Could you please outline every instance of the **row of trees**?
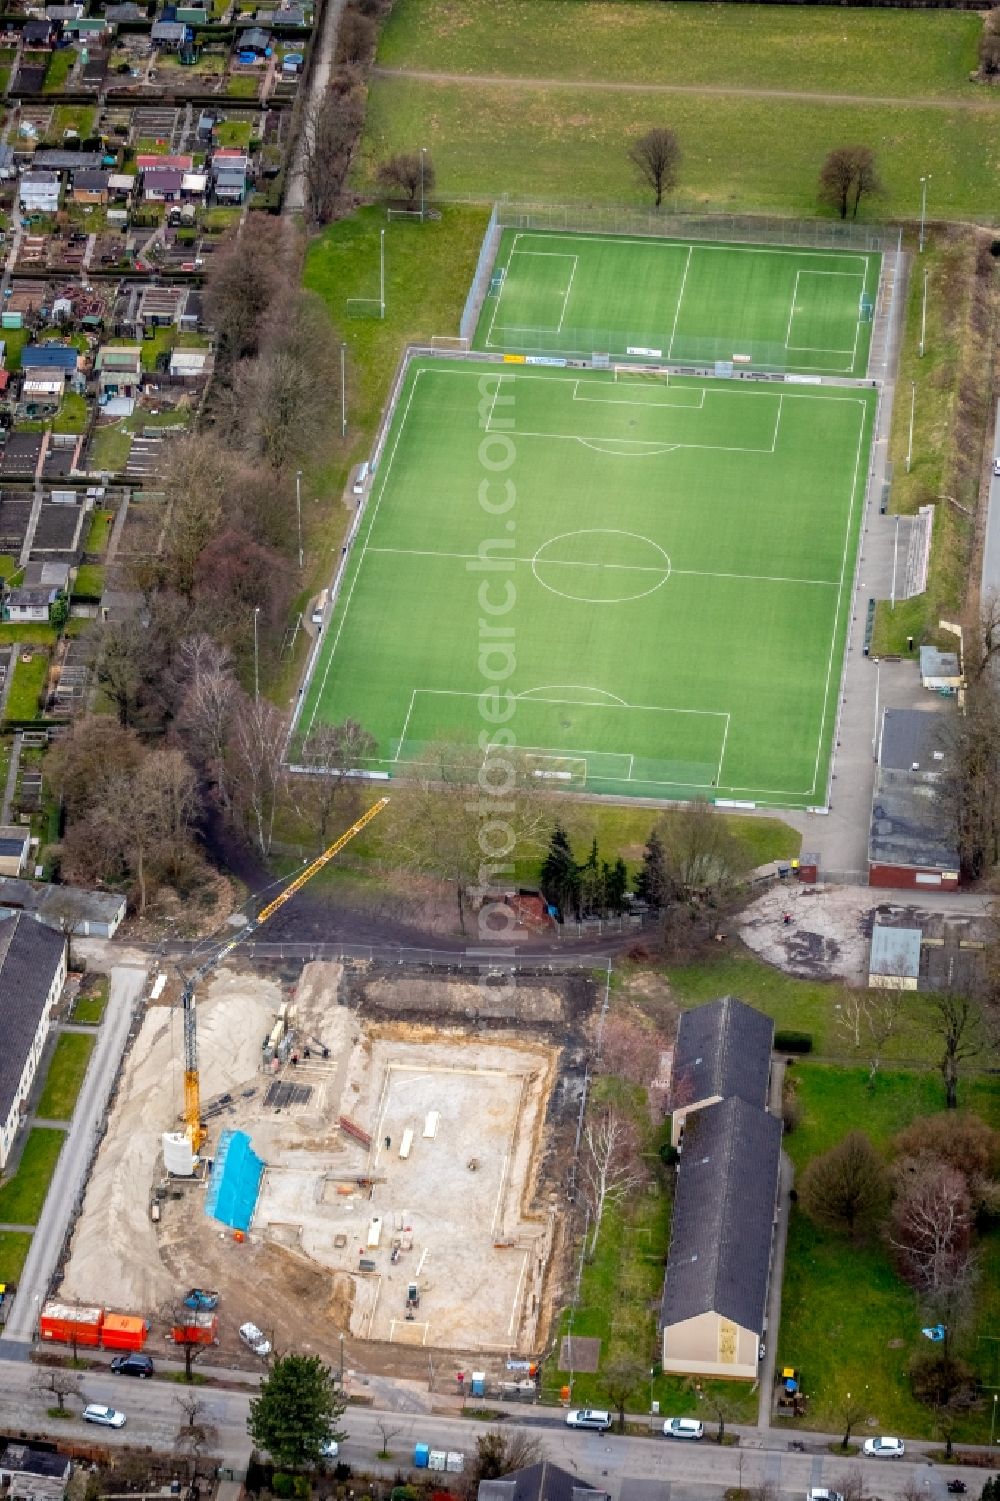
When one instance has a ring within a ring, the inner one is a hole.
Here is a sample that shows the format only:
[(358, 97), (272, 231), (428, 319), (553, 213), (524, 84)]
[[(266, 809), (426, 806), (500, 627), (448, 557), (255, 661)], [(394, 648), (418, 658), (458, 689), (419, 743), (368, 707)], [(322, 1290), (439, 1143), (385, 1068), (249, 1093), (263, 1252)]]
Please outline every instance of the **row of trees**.
[(916, 1292), (927, 1317), (940, 1323), (941, 1340), (912, 1361), (910, 1374), (917, 1397), (952, 1415), (973, 1396), (972, 1373), (955, 1354), (954, 1341), (970, 1315), (979, 1269), (975, 1238), (977, 1218), (1000, 1211), (1000, 1134), (973, 1115), (948, 1113), (916, 1120), (895, 1136), (886, 1153), (879, 1151), (864, 1132), (852, 1131), (829, 1151), (813, 1159), (799, 1181), (798, 1196), (804, 1212), (818, 1224), (857, 1242), (879, 1236), (888, 1248), (902, 1277)]
[[(856, 218), (863, 198), (883, 192), (873, 149), (864, 144), (837, 146), (827, 154), (820, 169), (818, 189), (819, 203), (838, 212), (840, 219)], [(628, 147), (627, 156), (641, 183), (652, 191), (656, 208), (661, 206), (664, 196), (678, 185), (682, 154), (678, 137), (671, 128), (660, 126), (648, 130)]]

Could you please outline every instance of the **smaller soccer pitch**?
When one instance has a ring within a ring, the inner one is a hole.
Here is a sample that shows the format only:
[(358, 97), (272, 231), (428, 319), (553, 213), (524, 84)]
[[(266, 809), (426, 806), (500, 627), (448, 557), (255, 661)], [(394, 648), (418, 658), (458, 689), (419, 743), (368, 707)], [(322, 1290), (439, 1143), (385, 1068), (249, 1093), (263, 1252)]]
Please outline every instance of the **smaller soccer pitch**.
[(711, 365), (719, 361), (765, 369), (863, 378), (867, 370), (882, 255), (876, 252), (754, 246), (567, 233), (506, 230), (501, 238), (490, 286), (472, 343), (476, 349), (592, 358), (598, 352), (614, 358)]
[(585, 371), (415, 358), (402, 387), (362, 526), (305, 693), (296, 729), (301, 740), (315, 725), (355, 717), (379, 742), (371, 769), (396, 773), (432, 765), (431, 747), (444, 740), (486, 753), (491, 744), (516, 744), (546, 786), (659, 797), (718, 796), (783, 806), (807, 806), (824, 801), (876, 399), (875, 390), (776, 385), (597, 370)]

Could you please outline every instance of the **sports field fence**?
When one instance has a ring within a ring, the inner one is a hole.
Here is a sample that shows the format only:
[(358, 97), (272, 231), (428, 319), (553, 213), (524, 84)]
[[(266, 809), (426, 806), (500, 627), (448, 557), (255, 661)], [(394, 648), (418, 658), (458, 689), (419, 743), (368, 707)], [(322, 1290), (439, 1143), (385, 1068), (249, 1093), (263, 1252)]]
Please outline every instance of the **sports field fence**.
[(459, 337), (470, 341), (474, 334), (480, 311), (487, 291), (500, 237), (498, 222), (498, 205), (494, 204), (481, 247), (477, 263), (459, 325)]

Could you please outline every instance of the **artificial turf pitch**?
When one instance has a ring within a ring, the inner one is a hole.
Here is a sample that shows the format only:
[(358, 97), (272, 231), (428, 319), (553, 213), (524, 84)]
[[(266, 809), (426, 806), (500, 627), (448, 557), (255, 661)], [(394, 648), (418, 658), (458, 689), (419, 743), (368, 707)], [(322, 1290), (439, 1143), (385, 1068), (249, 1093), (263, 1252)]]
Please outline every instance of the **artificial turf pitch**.
[(436, 741), (472, 746), (515, 742), (548, 785), (633, 795), (725, 797), (781, 806), (809, 806), (824, 802), (877, 393), (872, 388), (812, 387), (419, 359), (411, 362), (336, 606), (305, 694), (297, 731), (352, 716), (377, 737), (379, 754), (370, 767), (394, 772), (427, 764)]
[(867, 371), (872, 324), (862, 313), (862, 298), (875, 307), (882, 256), (874, 252), (755, 246), (507, 229), (500, 240), (492, 280), (473, 341), (475, 349), (590, 357), (597, 351), (618, 358), (704, 365), (726, 360), (764, 370), (803, 372), (862, 378)]

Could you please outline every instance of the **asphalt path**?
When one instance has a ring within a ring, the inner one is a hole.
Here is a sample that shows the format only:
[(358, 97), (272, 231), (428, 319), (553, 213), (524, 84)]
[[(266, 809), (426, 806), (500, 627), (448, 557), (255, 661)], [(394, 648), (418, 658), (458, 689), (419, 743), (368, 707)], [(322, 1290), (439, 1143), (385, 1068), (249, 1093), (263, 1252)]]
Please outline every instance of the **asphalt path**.
[[(618, 1499), (624, 1480), (644, 1480), (670, 1486), (670, 1501), (701, 1501), (731, 1486), (755, 1487), (767, 1480), (778, 1490), (801, 1496), (811, 1487), (842, 1488), (852, 1466), (862, 1465), (866, 1495), (901, 1496), (916, 1485), (928, 1501), (947, 1501), (947, 1479), (964, 1472), (957, 1468), (941, 1469), (912, 1448), (903, 1461), (841, 1459), (829, 1453), (830, 1435), (798, 1434), (807, 1452), (790, 1452), (786, 1435), (743, 1429), (741, 1446), (672, 1442), (654, 1433), (647, 1437), (622, 1437), (567, 1429), (561, 1411), (512, 1409), (506, 1421), (539, 1439), (544, 1456)], [(398, 1469), (409, 1469), (415, 1442), (470, 1456), (477, 1438), (490, 1425), (456, 1416), (410, 1414), (351, 1406), (342, 1423), (347, 1432), (340, 1457), (357, 1470), (393, 1477)], [(81, 1397), (66, 1402), (78, 1414), (85, 1400), (114, 1406), (127, 1414), (123, 1430), (90, 1428), (77, 1416), (59, 1422), (57, 1433), (79, 1440), (85, 1435), (114, 1447), (138, 1444), (169, 1452), (185, 1419), (178, 1400), (181, 1391), (175, 1382), (138, 1380), (94, 1372), (81, 1376)], [(54, 1423), (46, 1415), (53, 1398), (37, 1390), (38, 1367), (6, 1361), (0, 1368), (0, 1424), (17, 1432), (53, 1435)], [(227, 1466), (243, 1467), (250, 1454), (246, 1426), (251, 1392), (196, 1387), (204, 1406), (198, 1421), (214, 1426), (218, 1435), (212, 1447)], [(984, 1472), (966, 1470), (971, 1492), (978, 1489)], [(390, 1460), (377, 1459), (387, 1437)]]

